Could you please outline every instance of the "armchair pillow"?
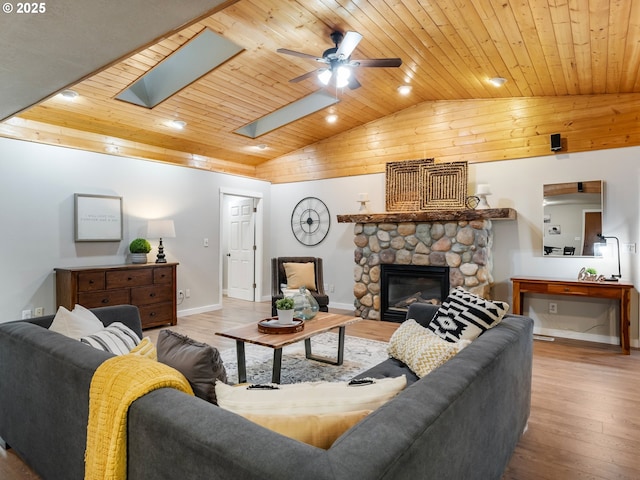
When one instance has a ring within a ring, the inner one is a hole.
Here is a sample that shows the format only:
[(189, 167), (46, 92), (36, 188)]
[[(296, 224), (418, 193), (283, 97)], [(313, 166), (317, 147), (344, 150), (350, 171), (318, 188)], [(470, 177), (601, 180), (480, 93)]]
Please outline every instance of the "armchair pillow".
[(292, 289), (298, 289), (303, 286), (312, 292), (317, 290), (315, 279), (315, 266), (313, 262), (301, 263), (289, 262), (291, 263), (283, 263), (287, 279), (287, 288)]

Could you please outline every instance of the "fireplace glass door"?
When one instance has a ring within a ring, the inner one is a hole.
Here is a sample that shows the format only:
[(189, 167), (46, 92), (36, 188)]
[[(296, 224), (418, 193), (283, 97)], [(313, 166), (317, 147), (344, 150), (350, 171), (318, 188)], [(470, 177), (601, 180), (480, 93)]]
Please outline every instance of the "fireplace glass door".
[(449, 293), (449, 267), (405, 265), (390, 265), (382, 264), (381, 269), (381, 320), (400, 322), (404, 321), (409, 306), (413, 303), (427, 303), (440, 305)]

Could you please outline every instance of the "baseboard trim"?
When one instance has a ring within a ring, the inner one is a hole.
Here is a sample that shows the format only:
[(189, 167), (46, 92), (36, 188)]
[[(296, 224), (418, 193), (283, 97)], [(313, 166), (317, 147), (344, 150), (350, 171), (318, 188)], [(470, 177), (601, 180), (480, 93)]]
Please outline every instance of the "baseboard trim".
[(223, 308), (222, 304), (213, 304), (195, 308), (180, 310), (177, 311), (177, 317), (204, 313), (212, 311), (220, 310)]

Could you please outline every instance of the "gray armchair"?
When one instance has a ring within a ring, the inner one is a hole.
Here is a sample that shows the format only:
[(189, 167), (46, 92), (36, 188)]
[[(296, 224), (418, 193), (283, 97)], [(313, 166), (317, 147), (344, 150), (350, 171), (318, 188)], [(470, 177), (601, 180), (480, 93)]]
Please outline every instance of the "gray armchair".
[(324, 291), (323, 268), (323, 262), (321, 258), (315, 257), (278, 257), (271, 260), (271, 267), (272, 279), (271, 283), (272, 303), (272, 314), (274, 317), (277, 313), (275, 306), (275, 302), (283, 297), (281, 290), (281, 284), (287, 284), (287, 278), (284, 266), (284, 263), (314, 263), (314, 269), (316, 290), (308, 289), (319, 304), (319, 311), (328, 312), (328, 308), (329, 298)]

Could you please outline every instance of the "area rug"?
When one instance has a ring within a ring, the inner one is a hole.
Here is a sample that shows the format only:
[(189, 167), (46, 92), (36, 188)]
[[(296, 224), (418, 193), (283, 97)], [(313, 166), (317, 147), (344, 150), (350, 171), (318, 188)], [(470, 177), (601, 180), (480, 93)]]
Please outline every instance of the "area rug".
[[(283, 348), (281, 376), (281, 384), (287, 384), (308, 381), (347, 381), (377, 364), (388, 358), (387, 349), (387, 343), (350, 336), (346, 336), (345, 341), (343, 365), (337, 366), (306, 359), (303, 341)], [(273, 355), (274, 349), (246, 343), (245, 347), (247, 378), (248, 383), (270, 383), (272, 377)], [(338, 338), (337, 333), (328, 332), (312, 337), (312, 354), (335, 359), (337, 354)], [(227, 372), (229, 383), (236, 383), (238, 379), (236, 349), (232, 348), (220, 352)]]

